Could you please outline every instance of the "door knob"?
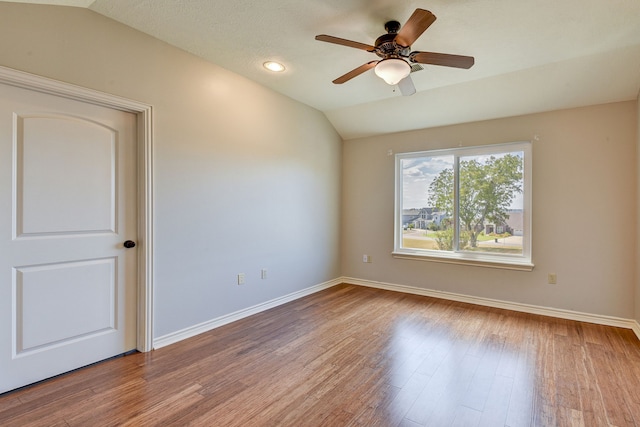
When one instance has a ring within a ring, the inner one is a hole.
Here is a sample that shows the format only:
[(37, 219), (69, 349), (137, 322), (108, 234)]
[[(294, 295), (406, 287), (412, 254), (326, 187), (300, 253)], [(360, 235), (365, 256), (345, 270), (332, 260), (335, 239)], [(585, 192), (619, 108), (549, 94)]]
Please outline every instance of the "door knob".
[(132, 248), (136, 246), (136, 243), (134, 241), (130, 240), (126, 240), (123, 244), (124, 247), (127, 248)]

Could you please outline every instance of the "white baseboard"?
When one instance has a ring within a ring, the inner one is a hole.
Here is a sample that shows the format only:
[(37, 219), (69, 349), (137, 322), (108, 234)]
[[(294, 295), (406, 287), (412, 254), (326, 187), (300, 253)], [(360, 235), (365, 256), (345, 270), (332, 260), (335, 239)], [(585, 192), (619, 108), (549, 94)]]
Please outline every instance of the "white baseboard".
[(342, 283), (342, 279), (334, 279), (275, 299), (244, 309), (189, 327), (157, 338), (153, 339), (153, 349), (161, 348), (219, 327), (244, 318), (267, 310), (309, 295)]
[(640, 325), (636, 320), (626, 319), (616, 317), (584, 313), (568, 310), (538, 306), (527, 304), (511, 302), (447, 292), (367, 280), (346, 277), (342, 277), (342, 283), (388, 290), (437, 298), (497, 308), (564, 319), (624, 328), (633, 330), (640, 340)]
[(616, 327), (631, 329), (640, 341), (640, 323), (636, 320), (578, 312), (574, 311), (499, 300), (454, 293), (361, 279), (346, 277), (340, 277), (266, 302), (195, 325), (154, 339), (153, 344), (154, 349), (161, 348), (227, 324), (281, 305), (343, 283), (431, 297), (527, 313)]

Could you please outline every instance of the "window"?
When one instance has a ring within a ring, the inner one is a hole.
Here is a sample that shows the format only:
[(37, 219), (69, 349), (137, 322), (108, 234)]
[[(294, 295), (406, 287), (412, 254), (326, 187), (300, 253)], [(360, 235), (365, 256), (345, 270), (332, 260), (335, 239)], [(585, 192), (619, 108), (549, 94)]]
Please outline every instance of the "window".
[(422, 259), (454, 263), (472, 264), (522, 270), (532, 270), (531, 254), (531, 145), (528, 141), (487, 146), (396, 154), (396, 189), (395, 242), (394, 257)]

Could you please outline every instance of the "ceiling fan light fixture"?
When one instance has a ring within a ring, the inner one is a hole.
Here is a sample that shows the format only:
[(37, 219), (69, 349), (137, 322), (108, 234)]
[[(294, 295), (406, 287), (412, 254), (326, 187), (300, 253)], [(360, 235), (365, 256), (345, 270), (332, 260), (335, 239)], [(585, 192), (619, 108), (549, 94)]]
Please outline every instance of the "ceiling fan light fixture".
[(389, 58), (382, 60), (376, 65), (374, 70), (375, 74), (384, 80), (388, 85), (396, 85), (403, 79), (409, 75), (411, 71), (411, 67), (405, 60), (397, 58)]
[(281, 72), (285, 70), (285, 67), (281, 63), (273, 61), (268, 61), (263, 63), (264, 68), (270, 71), (275, 72)]

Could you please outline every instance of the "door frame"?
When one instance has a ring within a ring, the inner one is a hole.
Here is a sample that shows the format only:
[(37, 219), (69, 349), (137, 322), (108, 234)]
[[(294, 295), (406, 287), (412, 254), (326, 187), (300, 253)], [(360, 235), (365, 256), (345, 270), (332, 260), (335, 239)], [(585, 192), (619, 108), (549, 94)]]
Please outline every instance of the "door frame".
[(152, 106), (147, 104), (56, 80), (0, 66), (0, 83), (71, 99), (135, 114), (137, 131), (137, 214), (138, 229), (137, 242), (138, 253), (137, 262), (137, 314), (136, 347), (138, 351), (147, 352), (153, 349), (153, 238), (153, 205), (153, 147)]

